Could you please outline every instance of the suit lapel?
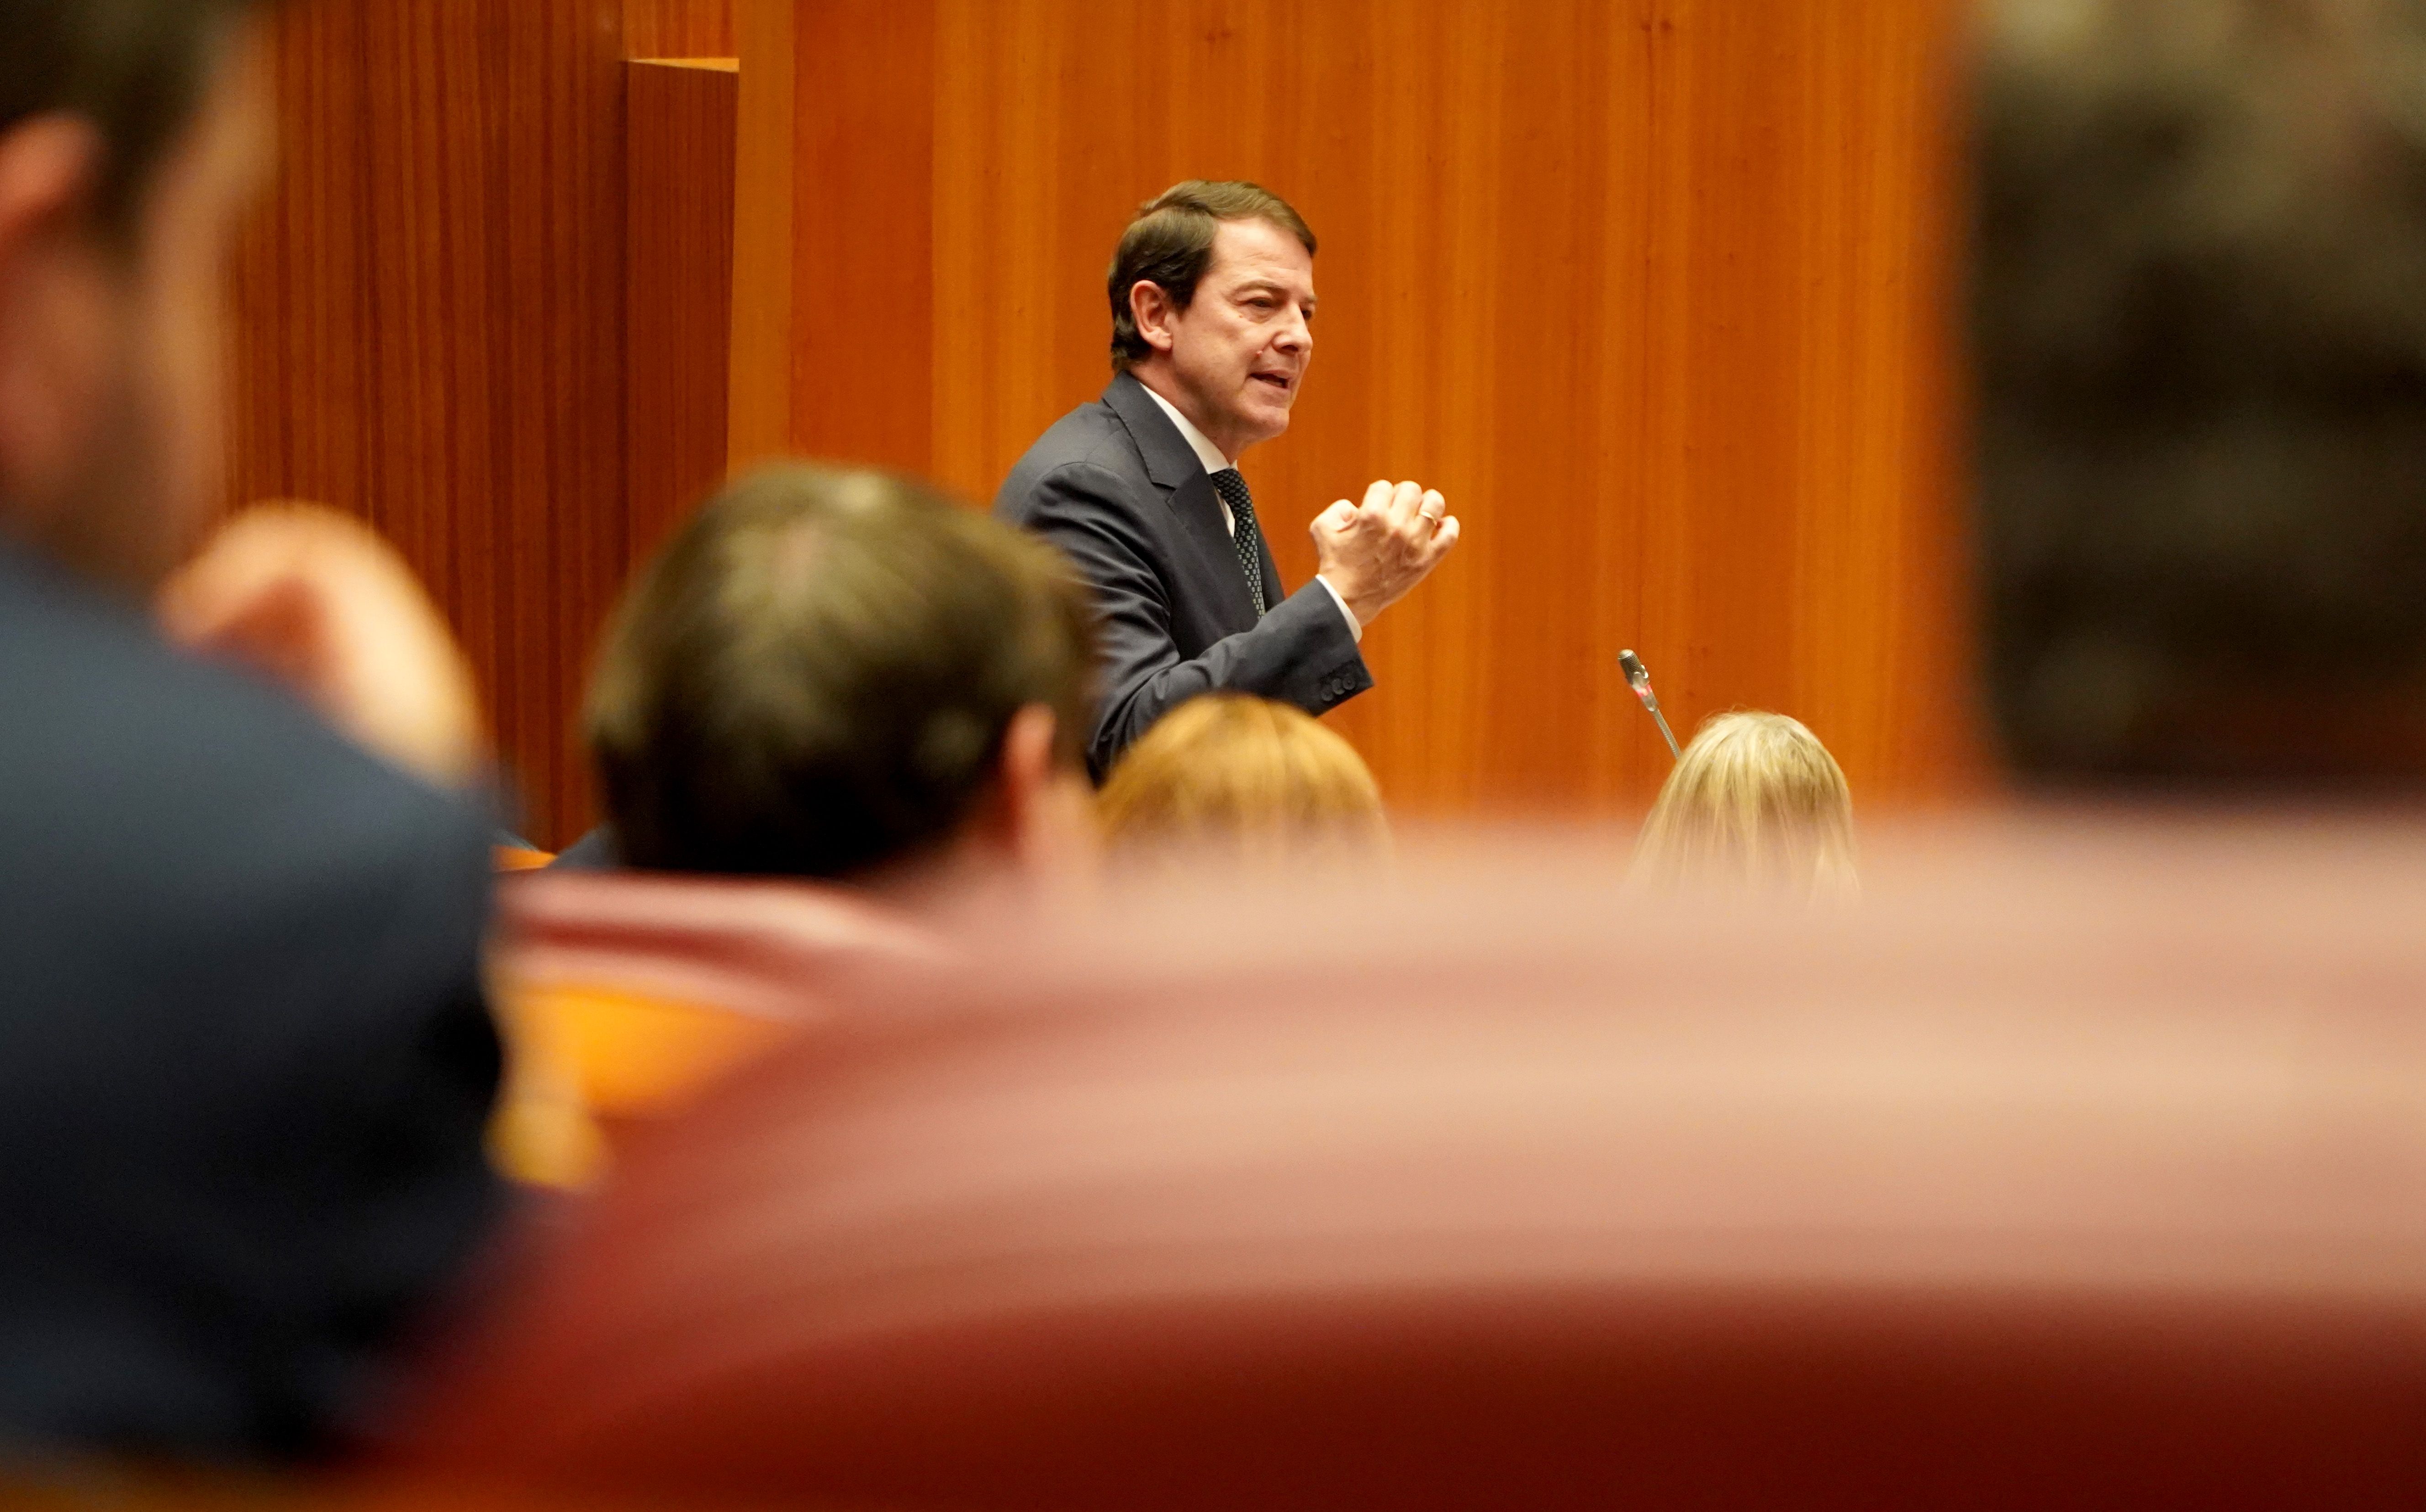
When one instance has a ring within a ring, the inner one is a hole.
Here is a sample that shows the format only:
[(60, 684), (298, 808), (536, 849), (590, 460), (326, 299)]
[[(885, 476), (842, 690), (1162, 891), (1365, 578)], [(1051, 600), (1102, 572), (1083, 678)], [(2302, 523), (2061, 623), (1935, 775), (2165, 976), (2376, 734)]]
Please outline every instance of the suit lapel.
[[(1160, 489), (1198, 553), (1201, 577), (1220, 599), (1221, 623), (1244, 629), (1257, 621), (1253, 599), (1222, 513), (1222, 505), (1200, 457), (1134, 376), (1123, 372), (1106, 390), (1103, 400), (1123, 420), (1144, 463), (1149, 479)], [(1266, 583), (1276, 588), (1278, 579), (1265, 552)]]

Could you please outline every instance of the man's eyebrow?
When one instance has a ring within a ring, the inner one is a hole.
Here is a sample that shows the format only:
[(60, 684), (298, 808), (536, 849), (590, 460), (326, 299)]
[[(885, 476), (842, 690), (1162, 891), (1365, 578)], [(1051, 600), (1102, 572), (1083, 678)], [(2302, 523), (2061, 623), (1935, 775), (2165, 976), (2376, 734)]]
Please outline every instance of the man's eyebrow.
[[(1268, 292), (1289, 295), (1293, 292), (1288, 285), (1277, 280), (1266, 279), (1252, 279), (1233, 291), (1237, 295), (1257, 292)], [(1317, 298), (1307, 293), (1301, 301), (1310, 310), (1317, 304)]]

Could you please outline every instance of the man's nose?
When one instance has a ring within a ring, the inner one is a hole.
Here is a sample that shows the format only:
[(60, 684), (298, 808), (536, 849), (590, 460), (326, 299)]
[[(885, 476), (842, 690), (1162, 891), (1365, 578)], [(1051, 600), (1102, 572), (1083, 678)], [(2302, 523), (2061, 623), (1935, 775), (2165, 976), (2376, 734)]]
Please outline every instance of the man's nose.
[(1276, 343), (1280, 350), (1302, 355), (1310, 352), (1313, 342), (1311, 330), (1302, 311), (1293, 311), (1287, 323), (1282, 332)]

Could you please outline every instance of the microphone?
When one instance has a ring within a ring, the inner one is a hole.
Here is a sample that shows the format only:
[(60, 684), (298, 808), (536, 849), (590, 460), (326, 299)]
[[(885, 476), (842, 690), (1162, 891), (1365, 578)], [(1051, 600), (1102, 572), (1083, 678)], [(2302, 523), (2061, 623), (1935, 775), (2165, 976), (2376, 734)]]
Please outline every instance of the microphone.
[(1619, 665), (1630, 688), (1655, 721), (1672, 754), (1672, 760), (1681, 760), (1681, 751), (1663, 715), (1652, 688), (1647, 669), (1633, 650), (1621, 650)]

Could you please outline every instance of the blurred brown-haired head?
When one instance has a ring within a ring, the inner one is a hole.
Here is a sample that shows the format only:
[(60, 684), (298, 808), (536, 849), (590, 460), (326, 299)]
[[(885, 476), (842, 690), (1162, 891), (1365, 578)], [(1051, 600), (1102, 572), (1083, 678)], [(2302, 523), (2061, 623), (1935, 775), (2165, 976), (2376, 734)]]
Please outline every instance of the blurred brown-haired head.
[(91, 204), (99, 224), (117, 234), (129, 231), (137, 202), (160, 161), (170, 152), (201, 106), (236, 22), (250, 12), (269, 9), (268, 0), (0, 0), (0, 133), (34, 117), (56, 113), (85, 121), (101, 138), (104, 156)]
[(199, 543), (222, 501), (227, 469), (223, 432), (232, 268), (240, 229), (269, 175), (273, 154), (267, 38), (245, 0), (0, 0), (0, 366), (12, 376), (0, 389), (0, 529), (121, 597), (145, 597)]
[(1308, 851), (1369, 856), (1388, 849), (1388, 829), (1378, 788), (1364, 761), (1345, 740), (1293, 707), (1237, 694), (1211, 694), (1188, 701), (1155, 724), (1120, 760), (1100, 795), (1098, 810), (1113, 850), (1131, 854), (1169, 846), (1229, 852), (1258, 860)]
[(1139, 331), (1130, 302), (1130, 290), (1140, 282), (1156, 284), (1183, 311), (1192, 303), (1198, 283), (1210, 264), (1217, 231), (1222, 221), (1265, 219), (1293, 236), (1311, 256), (1317, 250), (1316, 236), (1297, 211), (1277, 194), (1250, 182), (1189, 180), (1176, 185), (1141, 205), (1123, 235), (1108, 274), (1108, 294), (1112, 317), (1111, 363), (1114, 372), (1124, 372), (1153, 350)]
[(1831, 901), (1850, 899), (1857, 889), (1850, 789), (1840, 768), (1822, 743), (1800, 722), (1774, 712), (1739, 711), (1716, 715), (1701, 726), (1667, 780), (1639, 836), (1629, 883), (1637, 888)]
[(1979, 201), (1974, 308), (1989, 688), (2006, 752), (2023, 774), (2056, 781), (2272, 784), (2426, 774), (2426, 8), (2369, 0), (2001, 0), (1989, 6), (1979, 99)]
[(704, 506), (650, 566), (620, 609), (601, 656), (587, 707), (588, 734), (623, 856), (643, 869), (841, 878), (909, 858), (951, 837), (987, 794), (1016, 715), (1038, 705), (1053, 711), (1055, 759), (1075, 773), (1091, 708), (1092, 621), (1082, 590), (1052, 548), (905, 479), (872, 471), (790, 464), (741, 480)]

